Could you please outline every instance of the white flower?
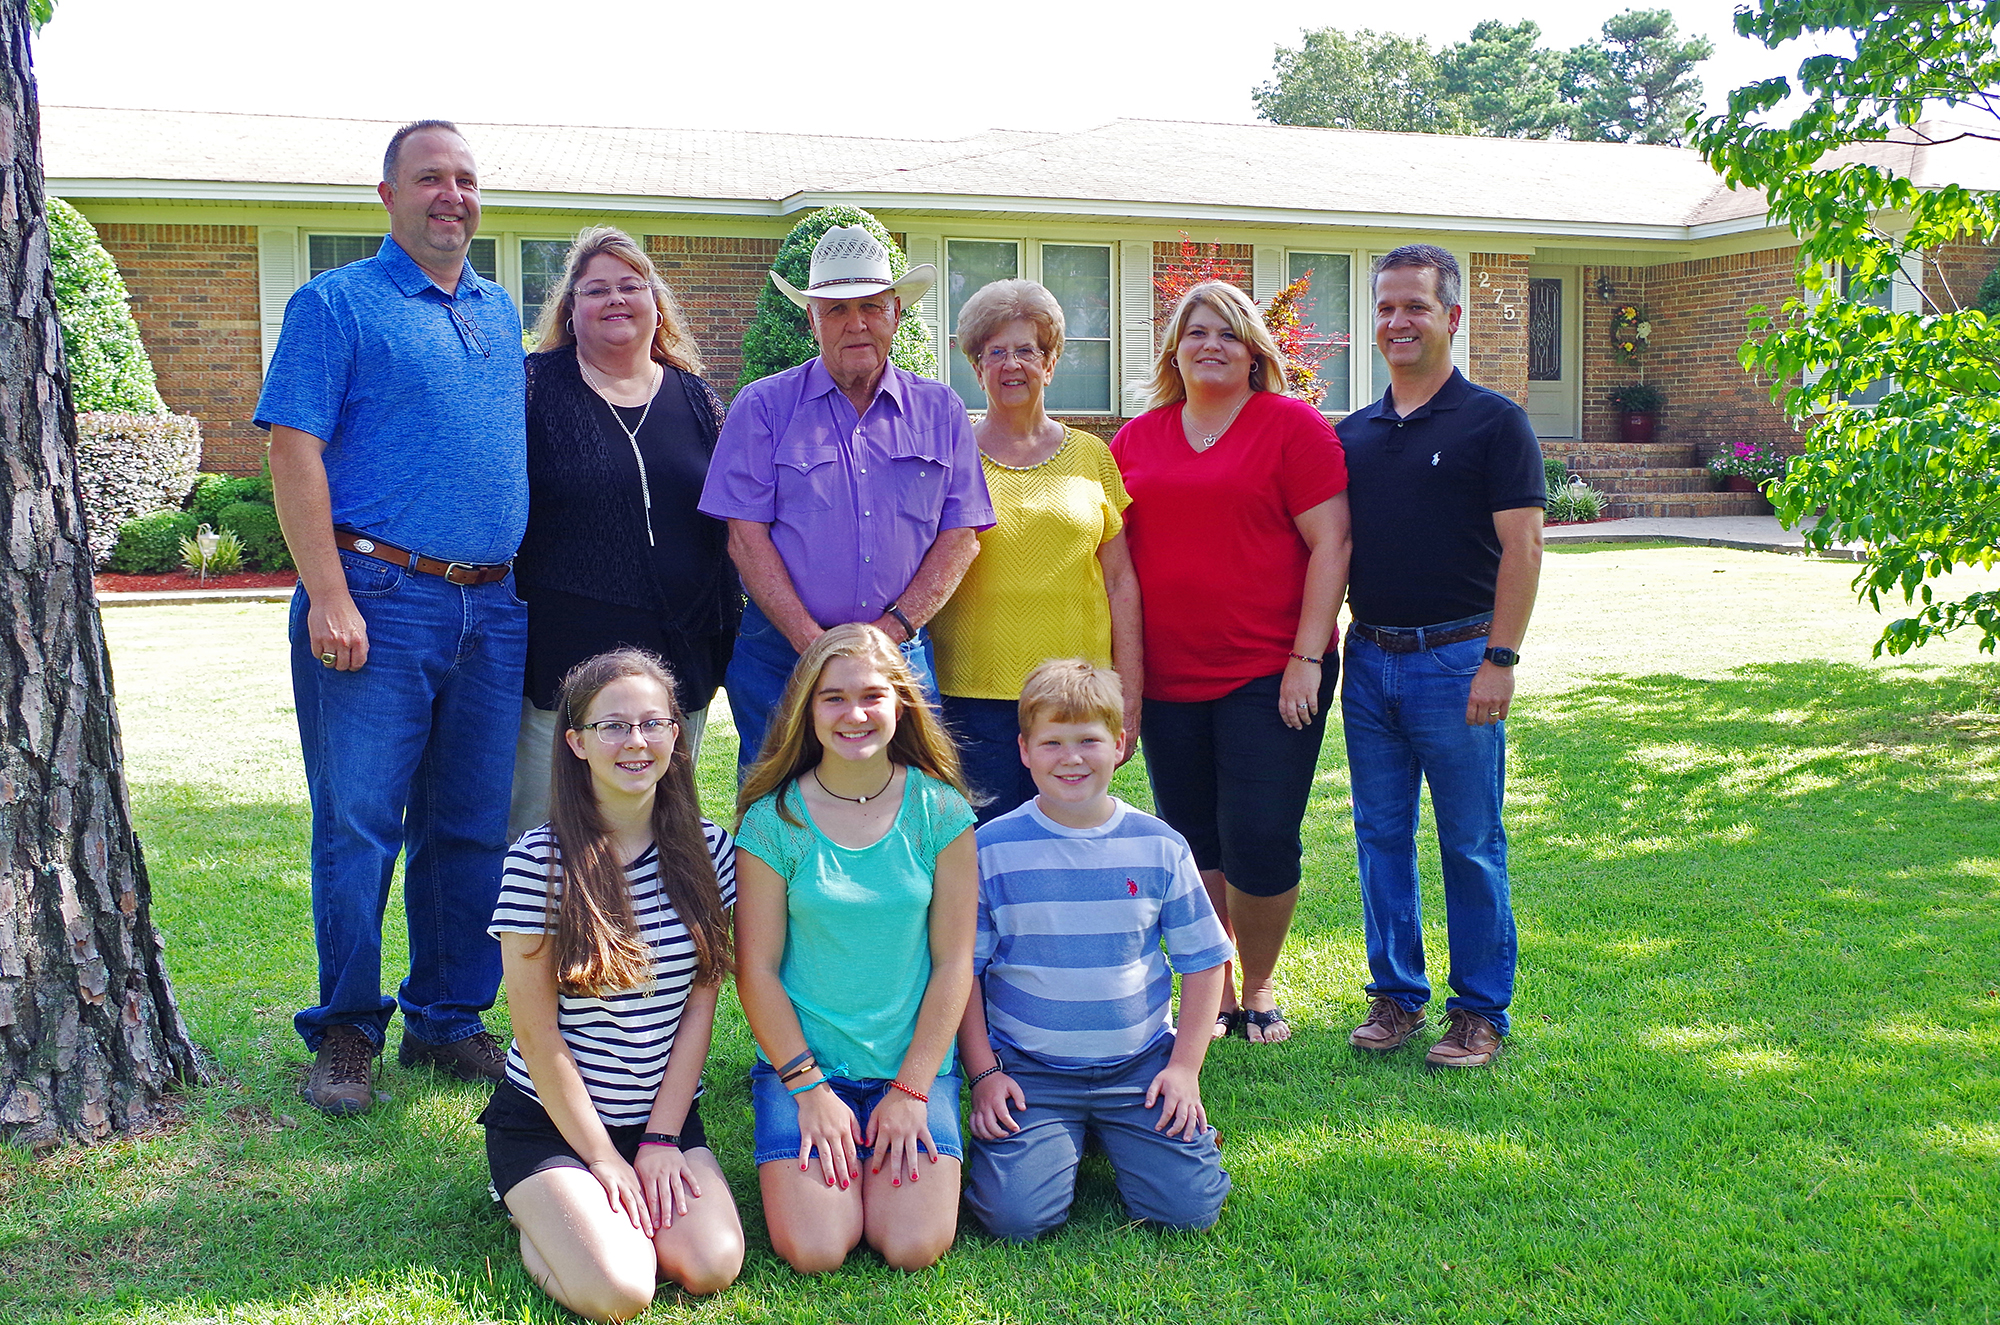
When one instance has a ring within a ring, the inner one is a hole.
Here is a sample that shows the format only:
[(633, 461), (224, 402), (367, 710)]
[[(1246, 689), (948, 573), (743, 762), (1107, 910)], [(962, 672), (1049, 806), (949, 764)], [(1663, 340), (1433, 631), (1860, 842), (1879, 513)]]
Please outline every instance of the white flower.
[(1643, 340), (1649, 338), (1652, 329), (1649, 322), (1640, 322), (1636, 328), (1636, 333), (1639, 338)]

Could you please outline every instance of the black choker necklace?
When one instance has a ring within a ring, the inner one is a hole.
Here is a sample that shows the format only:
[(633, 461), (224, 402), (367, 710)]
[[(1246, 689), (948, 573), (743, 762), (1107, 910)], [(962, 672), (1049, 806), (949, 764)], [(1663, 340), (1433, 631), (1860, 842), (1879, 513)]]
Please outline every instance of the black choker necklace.
[(825, 786), (815, 767), (812, 771), (815, 781), (826, 794), (840, 800), (858, 804), (864, 804), (883, 795), (893, 782), (896, 769), (892, 764), (890, 776), (881, 789), (874, 793), (857, 797), (850, 797), (835, 793)]

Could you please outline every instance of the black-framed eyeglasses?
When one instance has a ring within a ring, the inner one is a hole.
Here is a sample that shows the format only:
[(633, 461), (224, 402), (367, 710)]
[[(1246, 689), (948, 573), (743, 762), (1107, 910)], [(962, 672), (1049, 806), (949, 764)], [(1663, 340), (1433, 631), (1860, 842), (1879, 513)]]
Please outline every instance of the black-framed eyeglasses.
[(582, 725), (580, 729), (594, 732), (598, 739), (606, 745), (622, 745), (635, 730), (649, 744), (663, 743), (680, 725), (677, 720), (670, 718), (651, 718), (636, 723), (623, 720), (607, 720)]
[(469, 351), (475, 351), (483, 357), (492, 358), (491, 352), (476, 326), (460, 312), (455, 303), (445, 304), (447, 311)]

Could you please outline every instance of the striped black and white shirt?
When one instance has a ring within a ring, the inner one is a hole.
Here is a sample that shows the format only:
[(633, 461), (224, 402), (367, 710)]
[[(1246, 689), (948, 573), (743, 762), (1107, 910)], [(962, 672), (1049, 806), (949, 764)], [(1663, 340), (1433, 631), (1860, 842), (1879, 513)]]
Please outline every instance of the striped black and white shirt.
[[(625, 869), (635, 921), (654, 954), (652, 985), (596, 997), (575, 997), (558, 992), (558, 1025), (602, 1122), (612, 1127), (646, 1122), (666, 1068), (697, 961), (691, 937), (659, 882), (657, 847), (650, 847)], [(552, 934), (548, 909), (553, 864), (560, 856), (553, 830), (546, 825), (524, 835), (507, 854), (498, 901), (488, 933)], [(704, 819), (703, 831), (725, 908), (735, 904), (734, 842), (724, 829)], [(506, 1066), (508, 1079), (524, 1093), (540, 1102), (517, 1040), (509, 1049)]]

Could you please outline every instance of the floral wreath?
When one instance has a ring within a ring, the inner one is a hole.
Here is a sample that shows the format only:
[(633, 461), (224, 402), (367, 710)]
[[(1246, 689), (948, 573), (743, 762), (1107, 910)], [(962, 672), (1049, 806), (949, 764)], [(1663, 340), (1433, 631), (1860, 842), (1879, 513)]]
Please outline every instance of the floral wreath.
[(1611, 324), (1611, 339), (1621, 358), (1628, 362), (1637, 361), (1647, 347), (1652, 327), (1643, 308), (1628, 303), (1619, 307), (1614, 311)]

